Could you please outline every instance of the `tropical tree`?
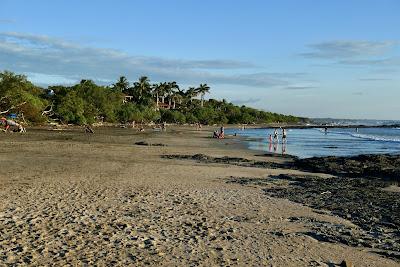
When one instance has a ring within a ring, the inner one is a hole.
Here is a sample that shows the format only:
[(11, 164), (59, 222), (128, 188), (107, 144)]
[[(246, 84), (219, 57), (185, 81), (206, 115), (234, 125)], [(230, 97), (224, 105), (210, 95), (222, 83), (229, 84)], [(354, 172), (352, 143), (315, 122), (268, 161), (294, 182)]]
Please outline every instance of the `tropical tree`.
[(176, 102), (180, 103), (181, 105), (183, 98), (183, 96), (178, 92), (177, 92), (173, 94), (172, 97), (173, 105), (173, 109), (177, 108), (176, 107)]
[(125, 76), (120, 76), (120, 77), (116, 83), (114, 84), (113, 85), (113, 89), (119, 92), (121, 92), (126, 93), (128, 90), (130, 85), (129, 82)]
[(191, 104), (193, 99), (193, 98), (197, 96), (198, 95), (197, 91), (195, 87), (189, 87), (187, 91), (186, 90), (185, 95), (190, 101)]
[(201, 95), (201, 107), (205, 106), (204, 105), (204, 97), (206, 93), (209, 93), (210, 89), (210, 87), (206, 84), (200, 84), (200, 86), (196, 89), (197, 93)]
[(158, 109), (159, 103), (159, 98), (161, 91), (161, 87), (160, 85), (161, 83), (157, 84), (153, 84), (152, 89), (152, 93), (154, 97), (155, 95), (156, 101), (156, 105)]
[(44, 97), (45, 91), (29, 82), (25, 75), (17, 75), (8, 71), (0, 72), (0, 114), (16, 113), (29, 120), (34, 120), (41, 121), (45, 118), (41, 115), (44, 108), (48, 105), (48, 101)]
[(173, 97), (175, 94), (179, 89), (179, 87), (175, 81), (171, 82), (168, 82), (167, 84), (166, 91), (168, 96), (169, 106), (171, 106), (173, 98)]
[[(176, 82), (162, 82), (151, 85), (149, 79), (143, 75), (132, 87), (123, 75), (112, 86), (100, 86), (90, 80), (84, 80), (72, 86), (51, 86), (47, 89), (36, 86), (27, 80), (24, 75), (17, 75), (11, 72), (0, 72), (0, 116), (8, 116), (14, 113), (29, 122), (43, 122), (47, 119), (56, 119), (65, 123), (83, 124), (92, 123), (99, 119), (109, 122), (119, 121), (124, 123), (132, 121), (150, 122), (160, 120), (177, 123), (193, 123), (200, 122), (204, 124), (225, 123), (264, 123), (280, 121), (285, 122), (293, 122), (306, 121), (306, 119), (269, 112), (265, 112), (244, 106), (239, 107), (224, 100), (220, 101), (215, 99), (204, 100), (205, 93), (209, 93), (210, 87), (202, 83), (198, 88), (190, 87), (185, 91), (180, 89)], [(155, 109), (155, 105), (159, 105), (160, 98), (163, 104), (166, 96), (173, 110)], [(129, 103), (123, 103), (123, 93), (131, 95), (134, 99)], [(201, 95), (201, 100), (197, 99), (197, 95)]]
[(138, 81), (134, 83), (133, 87), (136, 99), (139, 104), (143, 103), (145, 99), (150, 97), (151, 93), (151, 87), (149, 78), (146, 76), (141, 76)]
[(168, 84), (167, 82), (163, 82), (161, 83), (160, 84), (160, 94), (162, 103), (165, 103), (165, 98), (168, 91)]

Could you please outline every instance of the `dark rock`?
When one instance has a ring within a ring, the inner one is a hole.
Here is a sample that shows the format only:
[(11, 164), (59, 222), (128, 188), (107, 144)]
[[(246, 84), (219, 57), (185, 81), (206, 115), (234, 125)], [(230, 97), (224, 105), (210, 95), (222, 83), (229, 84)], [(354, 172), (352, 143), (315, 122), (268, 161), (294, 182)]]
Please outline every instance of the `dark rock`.
[[(290, 217), (289, 221), (294, 222), (303, 221), (311, 226), (313, 230), (303, 234), (320, 241), (341, 243), (351, 246), (361, 246), (389, 251), (393, 254), (390, 258), (400, 257), (400, 203), (399, 194), (382, 190), (387, 184), (387, 182), (377, 179), (335, 177), (326, 179), (310, 175), (281, 175), (265, 178), (236, 178), (232, 177), (226, 182), (247, 185), (257, 185), (266, 187), (262, 190), (270, 196), (289, 199), (289, 200), (307, 205), (315, 209), (328, 211), (332, 214), (350, 220), (359, 227), (355, 230), (345, 226), (316, 221), (315, 219), (305, 219), (301, 217)], [(279, 180), (289, 181), (286, 186), (279, 186)]]
[(347, 260), (343, 260), (340, 264), (339, 266), (342, 267), (354, 267), (353, 263), (352, 262)]
[(136, 142), (135, 145), (148, 146), (166, 146), (165, 144), (157, 143), (151, 144), (147, 142), (143, 141), (138, 141), (140, 142)]
[(386, 154), (382, 155), (362, 155), (351, 157), (337, 157), (333, 156), (329, 157), (317, 157), (302, 159), (298, 159), (294, 161), (293, 167), (303, 170), (315, 172), (328, 173), (336, 175), (343, 175), (353, 177), (363, 177), (382, 178), (386, 180), (391, 180), (400, 181), (400, 155), (389, 155)]
[(273, 168), (273, 169), (285, 167), (287, 165), (271, 162), (259, 161), (249, 160), (244, 158), (232, 157), (213, 157), (202, 154), (196, 154), (194, 155), (163, 155), (162, 158), (172, 159), (193, 160), (203, 163), (211, 163), (228, 164), (246, 167), (269, 168)]

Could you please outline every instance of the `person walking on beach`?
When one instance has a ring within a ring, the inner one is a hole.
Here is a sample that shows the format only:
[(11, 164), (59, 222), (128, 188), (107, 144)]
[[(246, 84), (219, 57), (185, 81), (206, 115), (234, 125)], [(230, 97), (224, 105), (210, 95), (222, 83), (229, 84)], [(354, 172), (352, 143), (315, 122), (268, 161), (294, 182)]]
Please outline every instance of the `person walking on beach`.
[(286, 143), (287, 141), (287, 133), (285, 128), (283, 128), (282, 131), (282, 143)]

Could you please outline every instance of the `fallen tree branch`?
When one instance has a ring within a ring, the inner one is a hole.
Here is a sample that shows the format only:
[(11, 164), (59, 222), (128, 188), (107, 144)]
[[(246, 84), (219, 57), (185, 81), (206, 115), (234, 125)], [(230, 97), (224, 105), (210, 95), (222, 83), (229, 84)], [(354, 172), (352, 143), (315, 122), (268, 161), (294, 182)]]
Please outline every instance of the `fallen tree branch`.
[(0, 111), (0, 114), (5, 114), (12, 110), (21, 106), (27, 103), (26, 101), (24, 102), (23, 102), (19, 104), (11, 106), (10, 108), (4, 111)]
[[(52, 103), (52, 104), (47, 106), (43, 111), (41, 115), (44, 116), (42, 115), (46, 115), (50, 116), (54, 114), (53, 109), (53, 105), (55, 103)], [(50, 107), (50, 108), (49, 110), (45, 110), (48, 108)]]

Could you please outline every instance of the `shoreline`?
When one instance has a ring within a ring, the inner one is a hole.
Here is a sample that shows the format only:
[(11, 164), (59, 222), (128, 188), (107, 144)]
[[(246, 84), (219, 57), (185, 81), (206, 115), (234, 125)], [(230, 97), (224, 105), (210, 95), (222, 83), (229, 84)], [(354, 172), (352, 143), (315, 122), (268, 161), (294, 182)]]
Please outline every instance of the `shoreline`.
[[(212, 127), (197, 131), (193, 128), (168, 127), (166, 132), (146, 131), (142, 133), (121, 128), (96, 128), (95, 134), (86, 134), (81, 130), (52, 131), (46, 130), (33, 130), (23, 135), (15, 134), (4, 135), (1, 140), (0, 161), (9, 167), (0, 176), (0, 197), (4, 200), (0, 204), (0, 249), (6, 255), (0, 258), (0, 264), (23, 264), (44, 265), (48, 264), (129, 265), (205, 265), (258, 266), (262, 265), (287, 266), (331, 266), (345, 260), (353, 262), (357, 266), (399, 266), (398, 262), (379, 255), (375, 249), (344, 245), (339, 239), (319, 240), (315, 238), (326, 228), (350, 230), (359, 233), (360, 229), (349, 220), (289, 200), (285, 197), (275, 197), (263, 192), (264, 182), (270, 186), (270, 176), (288, 175), (292, 177), (311, 174), (323, 179), (330, 179), (331, 175), (312, 173), (282, 167), (292, 159), (259, 155), (234, 138), (220, 139), (209, 138), (212, 132)], [(204, 161), (183, 160), (176, 158), (166, 158), (167, 155), (184, 155), (188, 157), (195, 154), (207, 155)], [(240, 179), (258, 181), (245, 186), (237, 183)], [(284, 179), (280, 179), (279, 186), (288, 186)]]

